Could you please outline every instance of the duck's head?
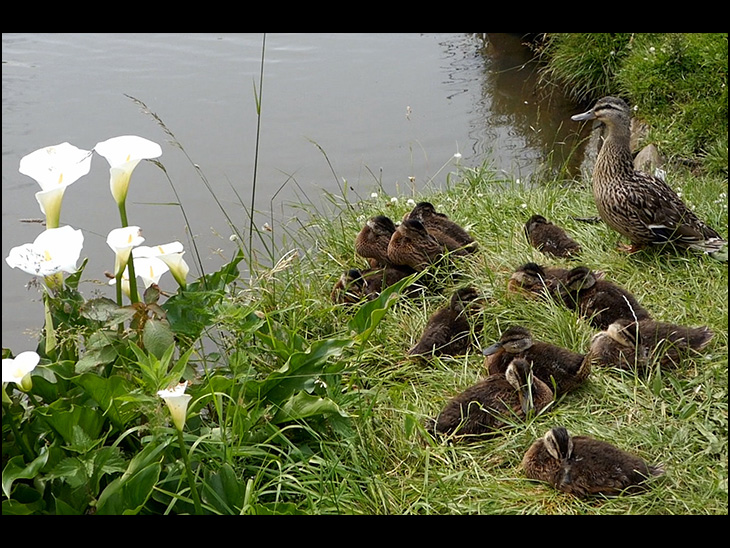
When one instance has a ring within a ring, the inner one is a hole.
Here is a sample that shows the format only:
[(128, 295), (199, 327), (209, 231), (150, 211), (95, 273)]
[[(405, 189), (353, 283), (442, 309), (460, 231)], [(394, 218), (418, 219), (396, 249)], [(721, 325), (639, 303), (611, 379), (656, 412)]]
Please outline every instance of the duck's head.
[(532, 336), (526, 328), (519, 326), (513, 326), (505, 331), (498, 342), (482, 350), (483, 356), (489, 356), (494, 354), (501, 349), (511, 354), (517, 354), (530, 348), (533, 344)]
[(596, 284), (596, 277), (592, 271), (587, 267), (581, 265), (570, 270), (566, 276), (565, 283), (565, 287), (572, 291), (586, 290)]
[(544, 435), (543, 440), (546, 449), (551, 456), (557, 460), (562, 461), (568, 459), (572, 456), (573, 448), (573, 440), (565, 427), (559, 426), (551, 429)]
[(470, 286), (468, 287), (460, 288), (452, 295), (450, 303), (450, 308), (457, 312), (461, 312), (466, 308), (473, 304), (478, 304), (482, 301), (482, 297), (476, 288)]
[(528, 235), (534, 230), (537, 226), (542, 225), (550, 224), (544, 216), (537, 214), (530, 217), (525, 224), (525, 229)]
[(575, 121), (598, 120), (607, 124), (629, 123), (631, 118), (631, 111), (629, 106), (623, 99), (608, 96), (599, 99), (591, 109), (583, 113), (572, 116), (571, 119)]
[(625, 319), (619, 319), (608, 326), (605, 332), (608, 337), (622, 346), (635, 348), (641, 342), (641, 338), (637, 323), (631, 320)]
[(544, 270), (538, 263), (530, 262), (521, 266), (511, 275), (510, 279), (513, 280), (521, 285), (530, 286), (541, 283), (545, 279), (546, 275)]
[(505, 377), (512, 387), (518, 392), (520, 404), (523, 413), (527, 416), (534, 410), (534, 402), (532, 396), (532, 387), (533, 377), (531, 364), (525, 358), (514, 358), (508, 366), (505, 372)]
[(382, 215), (378, 215), (368, 220), (366, 224), (375, 234), (391, 235), (395, 232), (396, 228), (394, 223), (389, 217)]

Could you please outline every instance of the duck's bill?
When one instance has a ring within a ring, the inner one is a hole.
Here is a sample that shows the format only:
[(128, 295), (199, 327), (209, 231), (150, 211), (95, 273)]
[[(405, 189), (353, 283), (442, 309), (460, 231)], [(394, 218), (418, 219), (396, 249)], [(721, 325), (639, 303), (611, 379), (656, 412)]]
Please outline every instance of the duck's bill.
[(501, 348), (502, 344), (500, 343), (496, 343), (482, 350), (482, 355), (487, 356), (491, 355), (495, 353)]
[(571, 120), (576, 121), (582, 121), (595, 119), (595, 115), (592, 110), (579, 114), (575, 115), (571, 117)]

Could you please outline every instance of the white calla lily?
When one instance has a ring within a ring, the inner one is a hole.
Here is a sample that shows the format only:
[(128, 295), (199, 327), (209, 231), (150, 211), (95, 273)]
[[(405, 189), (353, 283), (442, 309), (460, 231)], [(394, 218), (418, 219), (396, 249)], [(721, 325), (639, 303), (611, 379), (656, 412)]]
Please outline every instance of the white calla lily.
[(146, 288), (153, 284), (159, 284), (160, 277), (170, 269), (165, 262), (154, 256), (137, 256), (139, 250), (144, 248), (140, 247), (133, 250), (132, 254), (136, 276), (141, 277)]
[(141, 229), (137, 226), (130, 226), (128, 227), (118, 228), (110, 231), (107, 238), (107, 243), (111, 249), (115, 252), (115, 264), (114, 271), (115, 277), (119, 275), (125, 270), (131, 253), (133, 248), (142, 244), (145, 241), (141, 234)]
[(111, 138), (96, 144), (94, 150), (102, 156), (106, 158), (110, 166), (110, 188), (113, 196), (118, 205), (122, 206), (126, 200), (130, 178), (134, 169), (141, 160), (159, 157), (162, 153), (160, 145), (142, 137), (130, 135)]
[(84, 239), (82, 231), (68, 226), (57, 228), (50, 228), (41, 233), (32, 243), (12, 248), (6, 260), (7, 264), (13, 268), (18, 268), (29, 274), (47, 277), (62, 272), (75, 273), (77, 269), (76, 264), (80, 255)]
[(182, 288), (186, 287), (186, 278), (189, 271), (189, 267), (183, 258), (184, 252), (182, 243), (176, 241), (166, 244), (159, 245), (151, 247), (145, 246), (141, 246), (135, 249), (134, 254), (135, 257), (154, 257), (164, 262), (167, 266), (175, 279)]
[(2, 384), (11, 382), (15, 383), (20, 389), (26, 392), (32, 388), (31, 372), (33, 371), (40, 361), (40, 357), (35, 351), (27, 351), (19, 354), (14, 358), (4, 358), (2, 361)]
[(65, 190), (68, 186), (89, 172), (92, 158), (91, 151), (81, 149), (64, 141), (57, 145), (49, 146), (35, 151), (25, 156), (20, 160), (19, 171), (37, 181), (42, 190), (35, 195), (41, 209), (46, 218), (46, 227), (51, 228), (59, 227), (61, 205)]
[(182, 432), (186, 421), (187, 408), (192, 396), (184, 393), (188, 383), (185, 381), (172, 388), (158, 391), (157, 395), (163, 399), (169, 408), (173, 422), (177, 429)]

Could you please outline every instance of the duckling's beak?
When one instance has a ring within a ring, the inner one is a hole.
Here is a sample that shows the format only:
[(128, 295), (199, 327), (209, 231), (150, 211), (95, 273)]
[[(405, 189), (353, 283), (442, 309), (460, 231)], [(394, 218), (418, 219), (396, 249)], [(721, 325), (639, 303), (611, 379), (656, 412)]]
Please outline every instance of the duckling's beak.
[(530, 389), (526, 386), (523, 386), (519, 391), (519, 398), (520, 404), (522, 411), (526, 417), (530, 416), (530, 415), (534, 408), (534, 405)]
[(592, 109), (588, 111), (580, 114), (575, 115), (571, 117), (571, 120), (576, 121), (592, 120), (596, 118), (595, 114)]
[(485, 356), (489, 356), (495, 353), (502, 347), (502, 343), (498, 342), (482, 350), (482, 354)]

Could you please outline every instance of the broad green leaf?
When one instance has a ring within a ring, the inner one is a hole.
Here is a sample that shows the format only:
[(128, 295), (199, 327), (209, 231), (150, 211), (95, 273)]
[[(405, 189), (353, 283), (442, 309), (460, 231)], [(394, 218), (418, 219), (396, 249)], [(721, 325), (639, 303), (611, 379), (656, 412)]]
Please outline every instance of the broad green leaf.
[(168, 322), (154, 319), (150, 319), (146, 321), (143, 332), (143, 342), (146, 350), (160, 359), (170, 347), (175, 344), (174, 336)]
[(206, 479), (201, 495), (204, 501), (211, 506), (215, 508), (222, 514), (230, 515), (239, 513), (243, 503), (243, 499), (245, 490), (241, 481), (236, 475), (234, 470), (228, 463), (224, 463), (218, 471), (209, 475)]
[(2, 473), (2, 487), (4, 495), (10, 499), (13, 482), (19, 479), (31, 479), (35, 478), (47, 461), (49, 453), (46, 451), (33, 460), (32, 462), (26, 465), (21, 454), (10, 459), (7, 463)]
[(336, 413), (344, 417), (348, 417), (346, 413), (338, 407), (336, 403), (328, 398), (324, 398), (307, 394), (306, 392), (300, 391), (283, 404), (272, 419), (273, 424), (278, 424), (295, 420), (303, 419), (317, 415), (332, 413)]
[(123, 429), (127, 423), (138, 416), (139, 412), (135, 406), (127, 401), (126, 397), (134, 390), (134, 386), (124, 377), (117, 375), (113, 375), (107, 378), (101, 377), (94, 373), (85, 373), (73, 380), (77, 385), (83, 387), (88, 395), (98, 404), (102, 411), (111, 421), (116, 428)]
[(152, 463), (129, 476), (118, 478), (111, 482), (102, 493), (97, 504), (97, 515), (134, 515), (139, 513), (151, 495), (154, 488), (159, 479), (163, 467), (158, 463)]

